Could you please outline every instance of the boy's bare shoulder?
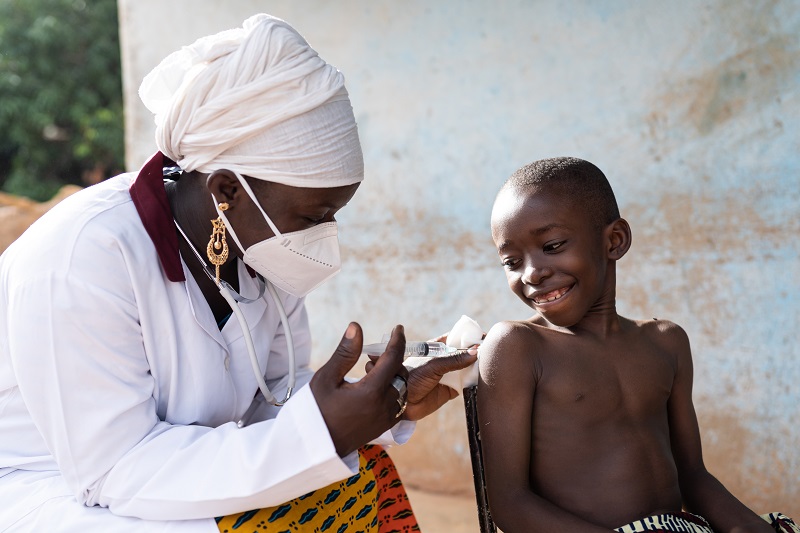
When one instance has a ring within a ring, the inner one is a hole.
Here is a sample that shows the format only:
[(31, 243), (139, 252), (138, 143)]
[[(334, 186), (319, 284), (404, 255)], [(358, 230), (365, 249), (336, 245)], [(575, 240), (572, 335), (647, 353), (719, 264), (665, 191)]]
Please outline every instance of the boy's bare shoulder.
[(490, 383), (503, 374), (512, 373), (528, 370), (536, 370), (539, 366), (539, 351), (537, 347), (541, 346), (542, 336), (546, 328), (529, 321), (503, 321), (494, 325), (487, 334), (480, 348), (479, 357), (479, 366), (482, 379)]
[(510, 352), (508, 353), (530, 352), (532, 347), (539, 343), (543, 335), (547, 328), (537, 324), (532, 321), (523, 320), (519, 321), (505, 321), (499, 322), (492, 327), (487, 334), (481, 347), (482, 353), (485, 348), (487, 352), (495, 353), (500, 350)]
[(630, 321), (641, 333), (644, 336), (662, 350), (673, 354), (679, 357), (683, 354), (689, 354), (689, 342), (688, 335), (682, 327), (675, 323), (668, 320), (654, 319), (648, 320), (632, 320)]

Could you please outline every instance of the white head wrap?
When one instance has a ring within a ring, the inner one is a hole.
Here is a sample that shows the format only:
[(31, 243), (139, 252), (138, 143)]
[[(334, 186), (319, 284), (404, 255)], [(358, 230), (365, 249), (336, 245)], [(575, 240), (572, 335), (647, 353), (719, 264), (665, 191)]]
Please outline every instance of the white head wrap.
[(139, 90), (142, 101), (155, 115), (157, 147), (184, 170), (208, 173), (224, 168), (255, 178), (301, 187), (332, 187), (356, 183), (363, 179), (363, 159), (353, 112), (341, 72), (321, 59), (300, 34), (286, 22), (264, 13), (247, 18), (242, 27), (205, 37), (167, 57), (145, 77)]

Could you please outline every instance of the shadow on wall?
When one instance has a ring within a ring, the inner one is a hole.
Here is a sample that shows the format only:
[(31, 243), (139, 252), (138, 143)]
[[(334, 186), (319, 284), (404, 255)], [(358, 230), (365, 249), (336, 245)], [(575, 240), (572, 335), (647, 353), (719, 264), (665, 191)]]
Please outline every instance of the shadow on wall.
[(46, 212), (62, 200), (81, 189), (81, 187), (73, 185), (66, 185), (49, 201), (40, 203), (29, 199), (0, 192), (0, 254), (34, 222)]

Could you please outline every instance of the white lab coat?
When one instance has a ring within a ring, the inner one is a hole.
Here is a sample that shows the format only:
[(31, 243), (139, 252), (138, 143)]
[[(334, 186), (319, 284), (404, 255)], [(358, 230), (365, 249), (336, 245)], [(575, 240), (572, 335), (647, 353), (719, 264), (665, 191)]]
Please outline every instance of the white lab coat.
[[(241, 429), (235, 424), (252, 403), (257, 388), (238, 321), (233, 316), (221, 331), (193, 278), (183, 263), (185, 282), (170, 282), (127, 190), (137, 175), (124, 174), (71, 196), (38, 221), (0, 257), (0, 531), (217, 532), (214, 517), (278, 504), (352, 475), (357, 469), (357, 456), (339, 458), (309, 386), (310, 337), (304, 301), (279, 291), (292, 328), (298, 364), (298, 390), (283, 409), (262, 404), (250, 425)], [(279, 398), (285, 393), (288, 368), (285, 339), (277, 310), (268, 298), (242, 305), (268, 384)], [(240, 262), (239, 277), (242, 295), (256, 297), (257, 285)], [(409, 423), (395, 430), (396, 441), (405, 441), (414, 427)]]

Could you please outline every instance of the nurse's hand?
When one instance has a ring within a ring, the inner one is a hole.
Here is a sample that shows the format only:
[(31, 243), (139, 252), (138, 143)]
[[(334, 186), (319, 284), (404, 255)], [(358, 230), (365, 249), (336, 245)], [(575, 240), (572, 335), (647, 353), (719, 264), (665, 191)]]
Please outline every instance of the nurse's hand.
[[(459, 392), (439, 382), (446, 373), (466, 368), (477, 360), (477, 345), (464, 352), (460, 352), (454, 355), (434, 358), (422, 365), (410, 370), (407, 384), (408, 388), (407, 407), (401, 419), (408, 420), (418, 420), (432, 413), (449, 401), (457, 397)], [(368, 376), (377, 364), (372, 361), (367, 364)], [(437, 342), (445, 342), (440, 336)]]
[(363, 343), (363, 335), (360, 325), (354, 322), (348, 326), (345, 334), (330, 360), (317, 371), (309, 383), (338, 454), (343, 457), (379, 436), (396, 424), (396, 416), (400, 409), (397, 389), (391, 384), (396, 375), (408, 380), (410, 376), (402, 363), (406, 337), (402, 326), (395, 327), (385, 352), (377, 359), (371, 371), (356, 383), (345, 382), (344, 378), (360, 357)]
[(411, 370), (409, 374), (408, 387), (408, 404), (403, 418), (409, 420), (418, 420), (434, 412), (447, 402), (457, 397), (459, 392), (454, 389), (439, 382), (446, 373), (466, 368), (477, 360), (477, 347), (473, 347), (465, 352), (460, 352), (454, 355), (434, 358), (429, 362)]

